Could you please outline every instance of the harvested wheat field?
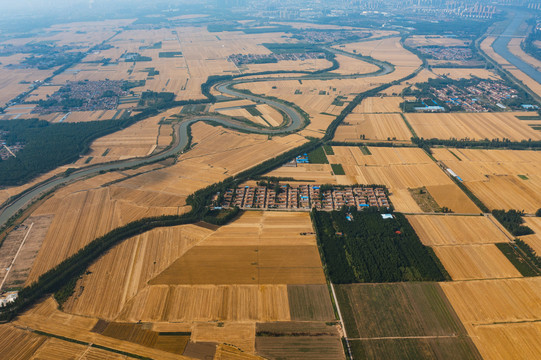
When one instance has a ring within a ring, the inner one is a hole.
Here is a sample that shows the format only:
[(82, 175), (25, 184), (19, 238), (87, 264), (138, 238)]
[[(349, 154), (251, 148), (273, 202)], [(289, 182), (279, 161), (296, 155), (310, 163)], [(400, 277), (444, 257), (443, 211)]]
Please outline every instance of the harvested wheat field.
[(129, 202), (116, 199), (110, 188), (100, 188), (84, 191), (80, 191), (66, 195), (60, 192), (44, 203), (41, 207), (36, 210), (35, 214), (54, 214), (53, 220), (30, 272), (27, 284), (37, 279), (40, 275), (59, 263), (66, 258), (72, 255), (89, 242), (117, 227), (141, 218), (167, 214), (179, 214), (179, 206), (183, 206), (184, 202), (181, 198), (168, 196), (169, 204), (165, 203), (163, 207), (139, 206)]
[(477, 77), (482, 79), (486, 79), (499, 80), (501, 79), (497, 74), (492, 71), (486, 69), (472, 68), (438, 68), (437, 67), (430, 69), (433, 73), (439, 76), (445, 76), (456, 80), (465, 79), (469, 79), (473, 77)]
[(388, 141), (394, 140), (403, 141), (409, 141), (412, 136), (400, 114), (349, 114), (339, 126), (336, 130), (335, 136), (333, 140), (341, 142), (357, 142), (365, 140)]
[(467, 216), (435, 215), (407, 215), (408, 220), (424, 245), (438, 247), (436, 246), (457, 245), (475, 245), (508, 242), (511, 236), (507, 231), (497, 226), (496, 221), (492, 216)]
[(82, 342), (86, 345), (105, 347), (107, 351), (99, 349), (92, 349), (90, 358), (116, 358), (113, 356), (109, 357), (109, 351), (117, 352), (121, 351), (145, 357), (160, 359), (187, 359), (186, 357), (158, 349), (150, 348), (136, 343), (118, 339), (91, 331), (99, 320), (94, 318), (90, 318), (67, 314), (62, 312), (57, 309), (58, 305), (51, 297), (36, 305), (17, 318), (14, 323), (16, 326), (45, 332), (52, 335), (64, 337)]
[(446, 207), (456, 213), (478, 214), (482, 211), (474, 204), (462, 190), (453, 184), (448, 184), (446, 185), (437, 185), (427, 186), (426, 188), (430, 195), (432, 196), (439, 206)]
[(535, 234), (525, 236), (521, 236), (521, 239), (525, 241), (536, 253), (539, 257), (541, 253), (541, 218), (537, 217), (524, 217), (525, 225), (531, 228), (535, 233)]
[(513, 141), (529, 140), (541, 140), (541, 134), (537, 133), (523, 121), (518, 120), (515, 116), (526, 115), (530, 113), (518, 113), (506, 112), (504, 113), (442, 113), (438, 114), (424, 113), (417, 113), (406, 114), (407, 119), (419, 137), (427, 139), (435, 138), (442, 139), (463, 139), (468, 138), (472, 140), (495, 139), (507, 138)]
[(494, 244), (481, 244), (483, 245), (443, 246), (437, 246), (432, 248), (453, 280), (493, 279), (496, 278), (513, 278), (522, 276), (520, 273), (506, 257)]
[[(141, 157), (150, 155), (153, 151), (163, 150), (163, 148), (171, 143), (172, 139), (171, 135), (172, 131), (171, 125), (159, 125), (160, 121), (179, 113), (180, 108), (173, 108), (159, 115), (136, 123), (125, 129), (100, 138), (94, 141), (90, 147), (91, 151), (79, 161), (85, 164), (92, 164), (126, 159), (133, 157)], [(87, 163), (90, 157), (93, 158)]]
[(119, 313), (126, 302), (146, 286), (147, 282), (166, 268), (189, 249), (209, 235), (213, 231), (192, 225), (156, 229), (127, 240), (115, 247), (89, 268), (90, 274), (85, 275), (78, 283), (84, 290), (75, 293), (64, 306), (67, 312), (88, 316), (95, 316), (104, 319), (114, 319)]
[(524, 51), (521, 46), (524, 39), (520, 37), (510, 39), (508, 46), (509, 51), (538, 70), (541, 69), (541, 61), (540, 61)]
[[(421, 212), (419, 206), (411, 196), (408, 189), (426, 186), (448, 185), (455, 186), (446, 174), (419, 148), (403, 148), (367, 147), (369, 154), (364, 154), (360, 147), (333, 146), (335, 155), (328, 155), (329, 162), (335, 164), (342, 164), (346, 175), (337, 177), (339, 182), (343, 184), (379, 184), (386, 185), (390, 191), (390, 199), (398, 211), (407, 212)], [(439, 203), (440, 206), (446, 206), (446, 203)]]
[(541, 357), (541, 345), (539, 338), (541, 331), (539, 324), (541, 317), (541, 278), (523, 278), (521, 279), (509, 279), (487, 280), (442, 283), (441, 286), (481, 354), (486, 359), (537, 359)]
[(484, 150), (462, 149), (433, 149), (434, 156), (457, 174), (468, 188), (490, 209), (512, 209), (523, 210), (528, 213), (534, 213), (541, 205), (541, 153), (536, 151), (508, 150)]
[(44, 336), (39, 335), (19, 329), (11, 325), (6, 324), (4, 325), (0, 325), (0, 356), (4, 359), (14, 360), (23, 359), (30, 359), (39, 347), (48, 339)]
[(336, 73), (344, 75), (351, 74), (366, 74), (378, 71), (379, 67), (375, 65), (359, 59), (353, 57), (340, 54), (336, 54), (335, 57), (339, 64), (340, 65), (338, 69), (333, 71), (332, 73)]
[(303, 322), (282, 322), (278, 323), (257, 323), (257, 335), (255, 345), (257, 354), (270, 359), (344, 359), (344, 350), (342, 345), (337, 327), (331, 324)]
[(252, 354), (255, 350), (256, 325), (254, 322), (238, 323), (208, 323), (198, 323), (194, 325), (191, 338), (191, 341), (196, 342), (214, 342), (230, 344)]
[(380, 97), (368, 97), (362, 100), (362, 101), (353, 111), (354, 114), (361, 113), (396, 113), (401, 111), (400, 104), (405, 101), (403, 98), (394, 96), (382, 96)]
[(151, 285), (179, 285), (190, 284), (195, 285), (206, 284), (320, 284), (325, 282), (317, 248), (313, 246), (271, 246), (267, 245), (257, 246), (205, 246), (203, 243), (191, 249), (150, 282)]
[(34, 260), (38, 253), (53, 218), (50, 214), (41, 216), (32, 216), (27, 219), (16, 229), (12, 230), (2, 243), (0, 261), (0, 283), (3, 283), (3, 289), (24, 284)]
[(287, 285), (211, 285), (181, 286), (153, 285), (145, 288), (134, 297), (128, 301), (118, 317), (119, 321), (135, 322), (141, 320), (147, 322), (183, 322), (216, 321), (287, 321), (291, 319), (288, 301)]
[(455, 47), (459, 47), (468, 46), (471, 41), (463, 39), (451, 37), (435, 35), (411, 35), (406, 40), (406, 45), (415, 47), (428, 46), (436, 46)]

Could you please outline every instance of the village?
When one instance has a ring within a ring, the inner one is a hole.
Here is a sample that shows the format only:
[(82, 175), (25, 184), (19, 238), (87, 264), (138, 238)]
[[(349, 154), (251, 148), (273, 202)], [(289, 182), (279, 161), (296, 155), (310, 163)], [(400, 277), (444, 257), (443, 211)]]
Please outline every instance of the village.
[[(382, 207), (389, 208), (390, 204), (384, 189), (380, 187), (365, 187), (361, 186), (347, 187), (334, 187), (327, 185), (306, 185), (291, 186), (287, 184), (278, 184), (271, 188), (264, 186), (240, 186), (235, 189), (228, 189), (223, 195), (220, 207), (225, 208), (238, 207), (242, 209), (275, 209), (308, 211), (314, 208), (327, 211), (340, 210), (343, 206), (354, 207), (359, 210), (369, 207)], [(217, 194), (216, 199), (221, 198)]]

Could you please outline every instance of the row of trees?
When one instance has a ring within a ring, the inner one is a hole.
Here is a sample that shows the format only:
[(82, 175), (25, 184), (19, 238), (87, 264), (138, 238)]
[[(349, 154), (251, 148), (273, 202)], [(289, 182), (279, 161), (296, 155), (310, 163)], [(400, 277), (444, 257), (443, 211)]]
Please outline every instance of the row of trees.
[(521, 225), (525, 222), (522, 217), (524, 215), (524, 211), (518, 211), (513, 209), (508, 211), (502, 210), (493, 210), (492, 213), (495, 218), (508, 230), (510, 231), (512, 235), (517, 236), (529, 235), (534, 233), (532, 229), (524, 225)]

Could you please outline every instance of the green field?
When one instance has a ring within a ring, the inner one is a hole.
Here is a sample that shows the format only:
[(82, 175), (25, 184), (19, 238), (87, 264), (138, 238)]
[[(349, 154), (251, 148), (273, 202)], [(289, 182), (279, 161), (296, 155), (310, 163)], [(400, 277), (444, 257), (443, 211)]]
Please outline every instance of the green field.
[(323, 149), (323, 147), (319, 147), (308, 153), (308, 158), (310, 163), (313, 164), (328, 164), (329, 162)]
[[(439, 285), (435, 283), (394, 283), (392, 284), (362, 284), (336, 285), (335, 289), (347, 332), (355, 359), (481, 359), (473, 343), (467, 336), (467, 333)], [(421, 337), (435, 337), (421, 339)]]
[(335, 175), (345, 175), (345, 172), (342, 165), (340, 164), (331, 164), (332, 170)]
[(351, 349), (355, 360), (410, 360), (427, 359), (432, 360), (481, 359), (481, 357), (470, 340), (465, 337), (459, 337), (457, 338), (412, 339), (394, 339), (372, 340), (356, 340), (350, 341)]
[(182, 57), (182, 52), (160, 52), (159, 54), (159, 58), (171, 58)]

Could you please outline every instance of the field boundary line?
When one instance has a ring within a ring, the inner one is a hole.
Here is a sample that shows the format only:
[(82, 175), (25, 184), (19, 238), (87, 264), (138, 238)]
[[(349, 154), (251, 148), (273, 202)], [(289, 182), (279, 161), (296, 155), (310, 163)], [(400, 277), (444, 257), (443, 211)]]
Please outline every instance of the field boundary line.
[(341, 312), (339, 303), (337, 298), (336, 295), (333, 283), (330, 280), (329, 283), (331, 287), (332, 293), (338, 314), (339, 318), (341, 324), (344, 337), (348, 352), (347, 357), (348, 355), (350, 359), (353, 359), (353, 357), (349, 342), (349, 339), (348, 339), (344, 321)]
[(2, 290), (3, 286), (6, 281), (11, 270), (26, 240), (34, 224), (34, 222), (32, 222), (16, 253), (8, 268), (8, 269), (4, 278), (0, 284), (0, 291)]
[(458, 335), (455, 334), (451, 335), (445, 335), (423, 336), (407, 336), (385, 337), (373, 337), (353, 338), (348, 339), (350, 340), (362, 341), (379, 340), (386, 340), (407, 339), (430, 339), (451, 338), (457, 338), (460, 336)]

